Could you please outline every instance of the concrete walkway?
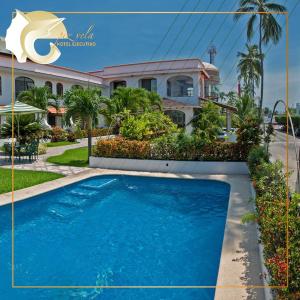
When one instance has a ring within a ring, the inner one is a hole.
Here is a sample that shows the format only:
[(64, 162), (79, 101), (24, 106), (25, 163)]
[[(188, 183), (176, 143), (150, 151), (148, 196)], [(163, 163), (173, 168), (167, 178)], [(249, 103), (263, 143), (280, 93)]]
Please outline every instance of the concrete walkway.
[[(23, 170), (45, 171), (59, 173), (67, 176), (79, 173), (89, 168), (81, 167), (65, 166), (53, 164), (46, 161), (48, 157), (63, 154), (66, 150), (78, 148), (87, 146), (88, 142), (86, 138), (80, 140), (78, 144), (75, 144), (57, 147), (49, 147), (46, 154), (40, 155), (38, 161), (30, 162), (26, 160), (19, 162), (17, 158), (14, 161), (14, 169)], [(0, 167), (11, 168), (11, 161), (6, 160), (3, 155), (0, 155)], [(93, 138), (93, 145), (96, 141), (96, 138)]]

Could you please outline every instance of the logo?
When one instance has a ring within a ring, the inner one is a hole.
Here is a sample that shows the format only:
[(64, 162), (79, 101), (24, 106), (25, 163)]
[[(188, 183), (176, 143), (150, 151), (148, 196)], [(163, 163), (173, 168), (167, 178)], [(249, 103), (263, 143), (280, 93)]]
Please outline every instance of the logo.
[(38, 54), (35, 48), (35, 41), (41, 39), (68, 39), (68, 34), (63, 22), (66, 18), (59, 18), (53, 14), (45, 11), (35, 11), (26, 13), (16, 10), (16, 14), (12, 21), (10, 26), (7, 30), (5, 40), (7, 49), (15, 55), (19, 63), (25, 63), (28, 58), (37, 63), (42, 64), (49, 64), (55, 62), (60, 57), (61, 53), (57, 46), (51, 42), (49, 43), (50, 47), (49, 53), (45, 55)]

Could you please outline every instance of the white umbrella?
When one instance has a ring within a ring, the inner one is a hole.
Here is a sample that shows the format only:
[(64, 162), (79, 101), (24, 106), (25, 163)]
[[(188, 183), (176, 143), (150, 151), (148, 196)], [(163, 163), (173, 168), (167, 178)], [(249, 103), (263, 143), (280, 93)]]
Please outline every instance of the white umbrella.
[[(10, 104), (0, 108), (0, 115), (12, 115), (17, 116), (30, 114), (41, 113), (45, 113), (45, 111), (39, 108), (23, 103), (19, 101), (17, 101), (13, 104), (15, 105)], [(17, 122), (18, 132), (18, 139), (19, 137), (19, 118), (16, 118)]]

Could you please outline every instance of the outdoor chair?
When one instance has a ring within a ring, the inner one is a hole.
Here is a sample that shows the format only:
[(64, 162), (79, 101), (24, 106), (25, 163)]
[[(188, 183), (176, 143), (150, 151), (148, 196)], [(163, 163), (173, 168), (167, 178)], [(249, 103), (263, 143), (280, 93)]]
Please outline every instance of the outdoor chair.
[(38, 147), (39, 143), (36, 141), (34, 141), (32, 142), (26, 146), (24, 154), (24, 156), (28, 156), (29, 161), (37, 160), (38, 158)]
[(7, 160), (11, 160), (12, 152), (12, 148), (11, 144), (7, 143), (4, 143), (3, 147), (4, 149), (4, 155), (6, 159), (7, 157)]

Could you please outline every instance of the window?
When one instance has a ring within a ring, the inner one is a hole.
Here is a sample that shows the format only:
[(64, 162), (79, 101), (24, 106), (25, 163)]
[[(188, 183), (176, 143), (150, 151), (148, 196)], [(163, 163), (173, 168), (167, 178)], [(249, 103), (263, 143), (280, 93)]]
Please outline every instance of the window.
[(2, 94), (2, 78), (0, 75), (0, 97)]
[(53, 127), (56, 126), (56, 119), (54, 114), (49, 113), (48, 112), (47, 117), (48, 121), (47, 119), (49, 125)]
[(127, 86), (126, 81), (114, 81), (113, 83), (112, 81), (112, 86), (113, 90), (117, 89), (119, 87), (125, 87)]
[(63, 96), (64, 91), (63, 90), (63, 84), (61, 83), (57, 83), (56, 88), (56, 92), (57, 96)]
[(193, 78), (188, 76), (176, 76), (169, 78), (167, 81), (167, 95), (170, 97), (191, 97), (194, 95), (193, 84)]
[(50, 81), (46, 81), (45, 83), (45, 87), (48, 87), (50, 93), (52, 94), (53, 92), (53, 86), (51, 82)]
[(180, 127), (185, 127), (185, 113), (181, 111), (177, 110), (167, 110), (163, 112), (170, 117), (172, 121)]
[(119, 87), (126, 87), (127, 85), (126, 81), (122, 81), (118, 80), (119, 81), (114, 81), (110, 83), (110, 91), (112, 95), (113, 91)]
[(154, 78), (150, 78), (148, 79), (141, 79), (140, 82), (140, 87), (145, 89), (151, 92), (151, 91), (156, 92), (157, 92), (157, 80)]
[(73, 89), (82, 89), (84, 88), (80, 85), (76, 84), (77, 85), (73, 85), (72, 88)]
[(34, 87), (34, 81), (30, 78), (20, 76), (22, 77), (17, 77), (15, 80), (15, 92), (16, 98), (22, 91), (26, 91)]

